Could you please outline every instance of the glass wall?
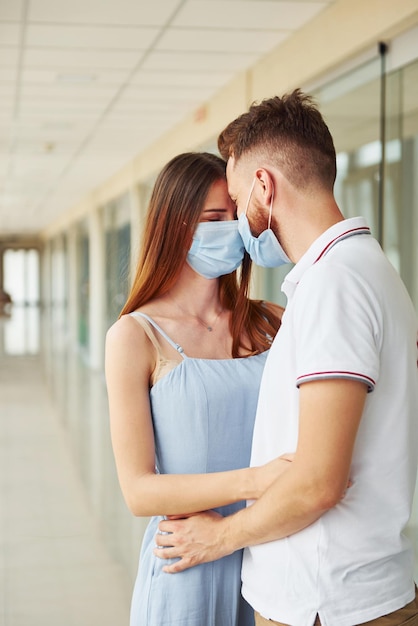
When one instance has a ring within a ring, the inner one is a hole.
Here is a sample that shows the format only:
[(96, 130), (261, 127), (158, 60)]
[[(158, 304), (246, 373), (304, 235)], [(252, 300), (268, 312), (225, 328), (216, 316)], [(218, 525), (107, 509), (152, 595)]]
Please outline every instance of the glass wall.
[(50, 339), (53, 349), (61, 351), (66, 345), (68, 330), (68, 291), (69, 287), (68, 276), (68, 263), (67, 240), (66, 234), (57, 237), (51, 242), (50, 251), (50, 322), (52, 330), (52, 336)]
[(335, 191), (337, 202), (346, 217), (362, 215), (366, 218), (375, 237), (379, 238), (381, 225), (380, 220), (379, 200), (380, 178), (379, 168), (381, 159), (380, 126), (380, 60), (377, 58), (317, 91), (314, 95), (333, 136), (337, 155), (337, 176)]
[(87, 352), (89, 344), (89, 312), (90, 292), (89, 257), (90, 249), (88, 227), (87, 222), (83, 221), (78, 225), (77, 234), (77, 286), (78, 300), (77, 304), (78, 314), (78, 343), (81, 349)]
[[(103, 279), (105, 283), (103, 320), (97, 320), (101, 328), (106, 328), (115, 321), (126, 298), (129, 286), (131, 218), (129, 198), (127, 194), (103, 206), (99, 212), (100, 233), (88, 219), (77, 223), (67, 235), (52, 240), (49, 247), (48, 280), (51, 284), (51, 312), (48, 319), (47, 332), (50, 337), (44, 353), (48, 382), (63, 424), (66, 428), (78, 471), (86, 491), (86, 498), (97, 521), (98, 527), (110, 553), (124, 565), (131, 578), (135, 575), (139, 548), (146, 520), (134, 518), (128, 510), (121, 493), (115, 469), (110, 437), (106, 388), (103, 373), (91, 369), (88, 354), (94, 341), (93, 334), (98, 329), (90, 327), (89, 315), (95, 305), (94, 299), (98, 297), (101, 303), (101, 290), (96, 291), (92, 283), (95, 264), (104, 264)], [(62, 320), (70, 318), (74, 310), (76, 334), (74, 345), (66, 340), (67, 330)], [(95, 246), (97, 236), (104, 245), (105, 255), (94, 255), (101, 246)]]
[(2, 335), (2, 350), (9, 355), (31, 355), (38, 354), (40, 347), (40, 317), (39, 312), (40, 290), (40, 262), (38, 249), (9, 249), (4, 251), (3, 262), (3, 282), (4, 290), (11, 296), (12, 302), (11, 310), (13, 314), (6, 318), (1, 327)]
[(385, 218), (384, 229), (384, 248), (393, 260), (405, 283), (418, 311), (418, 183), (417, 179), (418, 151), (418, 60), (388, 75), (387, 82), (387, 135), (389, 144), (396, 146), (395, 154), (397, 159), (386, 158), (386, 189), (384, 211)]
[(13, 303), (20, 305), (38, 305), (40, 297), (39, 272), (39, 251), (36, 249), (9, 249), (4, 252), (4, 265), (3, 269), (4, 275), (4, 285), (5, 291), (9, 293), (12, 299)]
[(126, 194), (104, 206), (105, 247), (106, 299), (106, 330), (116, 320), (127, 297), (130, 284), (130, 244), (131, 236), (129, 196)]
[[(385, 252), (403, 279), (417, 308), (418, 304), (418, 269), (417, 260), (418, 234), (417, 230), (418, 198), (416, 178), (418, 130), (418, 60), (385, 76), (384, 93), (381, 93), (380, 59), (377, 59), (324, 87), (315, 94), (320, 107), (334, 137), (337, 152), (338, 174), (335, 189), (337, 201), (346, 217), (362, 215), (367, 219), (374, 235), (379, 239)], [(383, 94), (384, 100), (384, 119), (381, 118), (381, 100)]]
[[(344, 215), (350, 217), (361, 215), (366, 218), (375, 237), (380, 241), (385, 252), (405, 283), (418, 310), (418, 185), (416, 173), (418, 165), (418, 60), (385, 76), (384, 102), (384, 123), (382, 128), (381, 58), (377, 54), (374, 59), (312, 92), (334, 138), (337, 155), (337, 178), (335, 186), (336, 199)], [(280, 292), (280, 286), (285, 275), (291, 266), (274, 270), (263, 270), (257, 274), (257, 295), (285, 305), (285, 298)]]

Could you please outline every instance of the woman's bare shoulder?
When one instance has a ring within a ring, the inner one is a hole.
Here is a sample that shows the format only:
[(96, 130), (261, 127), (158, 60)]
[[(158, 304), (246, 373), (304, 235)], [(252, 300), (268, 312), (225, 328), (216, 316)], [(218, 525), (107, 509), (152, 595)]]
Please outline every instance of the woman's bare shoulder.
[(148, 343), (149, 340), (143, 327), (135, 318), (135, 317), (129, 314), (123, 315), (111, 325), (106, 334), (106, 346), (112, 348), (118, 346), (122, 348), (135, 348)]
[(139, 326), (139, 325), (132, 315), (126, 314), (117, 319), (110, 327), (107, 332), (107, 337), (114, 339), (116, 338), (121, 339), (127, 336), (133, 335)]
[(144, 329), (132, 315), (127, 314), (120, 317), (109, 329), (106, 334), (105, 355), (105, 367), (108, 381), (114, 380), (119, 381), (121, 374), (126, 380), (137, 379), (144, 380), (148, 386), (149, 379), (156, 362), (155, 350), (151, 342)]

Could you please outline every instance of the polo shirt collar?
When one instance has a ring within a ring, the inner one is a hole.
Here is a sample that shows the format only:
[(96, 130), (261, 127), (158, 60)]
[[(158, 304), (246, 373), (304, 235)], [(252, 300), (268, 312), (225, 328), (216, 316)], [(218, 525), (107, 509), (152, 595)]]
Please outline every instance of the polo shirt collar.
[(345, 238), (361, 234), (372, 234), (366, 220), (362, 217), (355, 217), (340, 221), (329, 228), (316, 239), (298, 262), (286, 276), (281, 288), (288, 298), (293, 294), (299, 281), (307, 270), (322, 257), (327, 254), (332, 247)]

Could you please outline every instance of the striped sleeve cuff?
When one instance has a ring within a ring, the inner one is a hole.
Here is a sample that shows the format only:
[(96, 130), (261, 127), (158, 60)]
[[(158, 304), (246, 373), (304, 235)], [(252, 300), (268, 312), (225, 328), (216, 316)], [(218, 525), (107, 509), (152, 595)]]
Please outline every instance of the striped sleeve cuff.
[(341, 379), (354, 380), (365, 383), (368, 387), (369, 392), (373, 391), (376, 383), (374, 379), (364, 374), (350, 371), (341, 371), (338, 370), (334, 371), (315, 372), (299, 376), (296, 380), (296, 385), (297, 387), (306, 382), (310, 382), (319, 380), (336, 379)]

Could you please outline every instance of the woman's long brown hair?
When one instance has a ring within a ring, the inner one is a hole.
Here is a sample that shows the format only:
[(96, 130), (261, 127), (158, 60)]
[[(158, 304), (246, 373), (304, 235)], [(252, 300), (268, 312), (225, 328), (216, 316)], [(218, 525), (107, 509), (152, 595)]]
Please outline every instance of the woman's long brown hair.
[[(151, 300), (168, 292), (176, 282), (186, 260), (187, 254), (207, 196), (212, 185), (220, 179), (225, 180), (226, 163), (216, 155), (209, 153), (195, 153), (191, 152), (177, 155), (163, 168), (156, 180), (150, 200), (146, 222), (143, 234), (141, 250), (135, 277), (128, 297), (120, 316), (134, 311)], [(238, 276), (237, 271), (219, 278), (219, 292), (221, 307), (231, 311), (231, 332), (233, 339), (232, 354), (234, 358), (241, 356), (249, 350), (251, 354), (262, 352), (269, 347), (280, 325), (280, 320), (274, 311), (262, 301), (249, 300), (248, 294), (251, 271), (251, 260), (246, 253)]]

